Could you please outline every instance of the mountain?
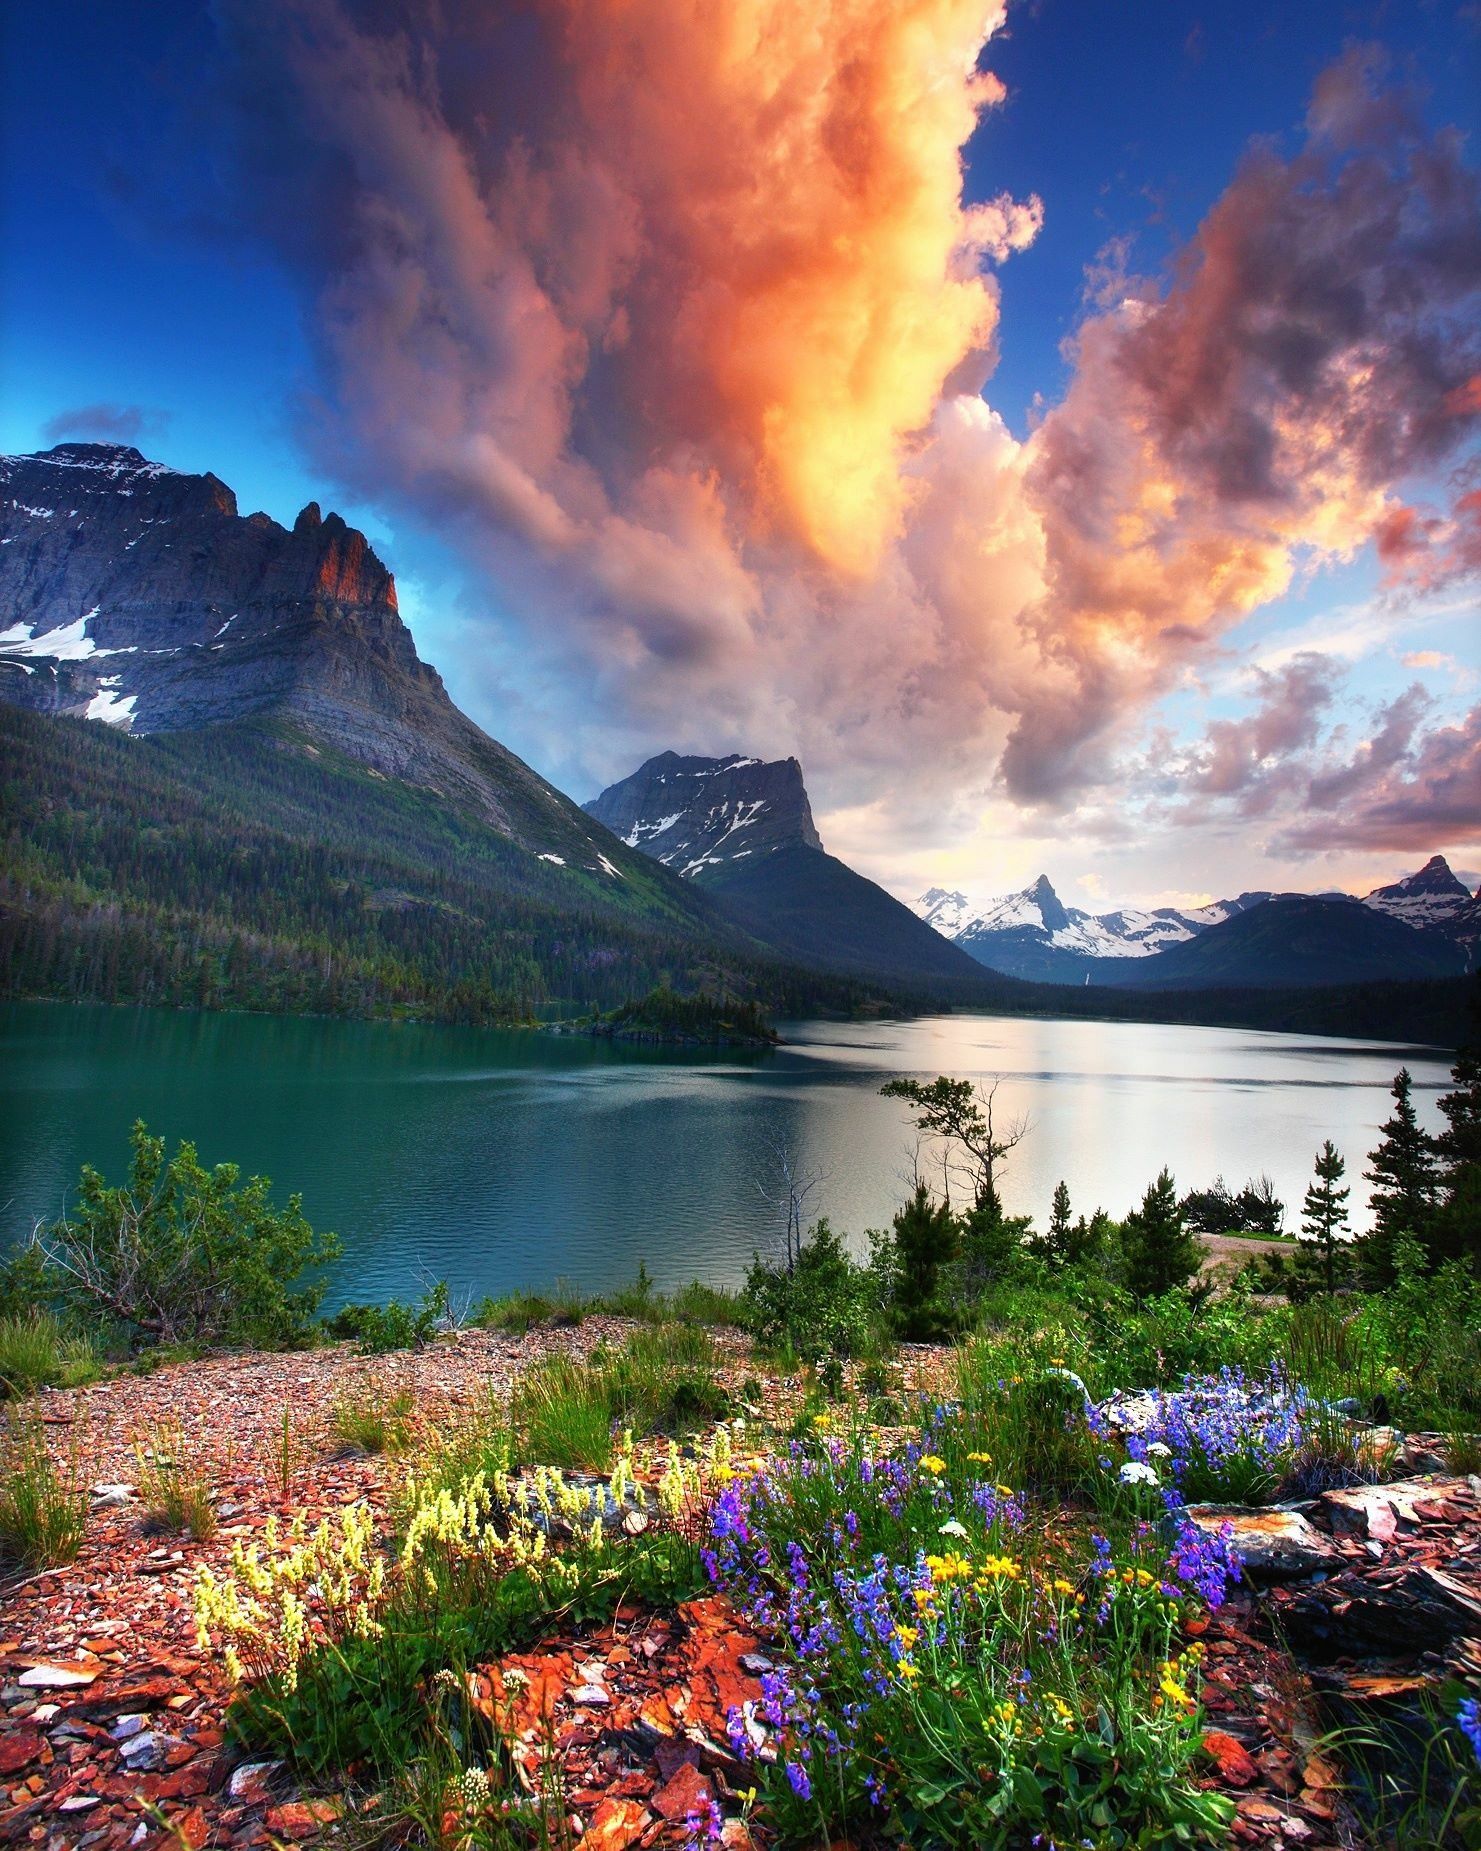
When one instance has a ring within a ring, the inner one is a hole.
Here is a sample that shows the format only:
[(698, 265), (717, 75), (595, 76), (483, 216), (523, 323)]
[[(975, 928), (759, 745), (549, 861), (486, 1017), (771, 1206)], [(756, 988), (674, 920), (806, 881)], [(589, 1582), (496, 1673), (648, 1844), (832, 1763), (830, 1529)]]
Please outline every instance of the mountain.
[(691, 878), (708, 868), (719, 868), (786, 847), (799, 846), (823, 852), (797, 759), (768, 762), (736, 755), (718, 759), (684, 757), (666, 751), (583, 807), (625, 842)]
[(1433, 856), (1423, 868), (1393, 884), (1370, 892), (1364, 899), (1364, 905), (1416, 929), (1436, 932), (1461, 947), (1468, 969), (1481, 967), (1481, 888), (1473, 896), (1451, 869), (1443, 856)]
[(39, 455), (0, 459), (0, 976), (8, 993), (375, 1013), (398, 1009), (472, 1020), (513, 1019), (554, 1001), (610, 1006), (664, 981), (732, 988), (791, 1006), (823, 994), (847, 1007), (848, 988), (815, 982), (759, 945), (692, 884), (616, 838), (459, 711), (401, 623), (393, 579), (361, 534), (311, 503), (288, 530), (263, 514), (241, 515), (231, 490), (214, 475), (184, 475), (117, 445), (65, 444)]
[[(1419, 871), (1358, 901), (1346, 894), (1297, 895), (1253, 891), (1196, 908), (1122, 909), (1095, 915), (1064, 905), (1045, 875), (1027, 890), (974, 905), (964, 893), (931, 887), (913, 905), (917, 914), (987, 967), (1023, 979), (1062, 984), (1167, 987), (1345, 981), (1340, 973), (1350, 968), (1401, 981), (1475, 969), (1481, 934), (1481, 904), (1454, 875), (1440, 855)], [(1300, 918), (1303, 939), (1322, 922), (1330, 929), (1333, 969), (1327, 973), (1313, 945), (1310, 956), (1281, 944), (1280, 930)], [(1398, 934), (1372, 929), (1336, 908), (1358, 906), (1403, 928)], [(1237, 919), (1280, 902), (1281, 908), (1261, 925), (1225, 932)], [(1187, 948), (1212, 933), (1212, 946), (1198, 955)], [(1282, 909), (1296, 900), (1319, 903), (1296, 914)], [(1381, 966), (1385, 946), (1391, 964)], [(1271, 953), (1262, 963), (1261, 945)]]
[(1173, 990), (1307, 986), (1418, 980), (1462, 975), (1467, 967), (1461, 948), (1436, 932), (1418, 931), (1350, 897), (1278, 895), (1148, 959), (1106, 959), (1096, 968), (1096, 983)]
[(737, 755), (721, 758), (685, 757), (666, 751), (583, 806), (627, 844), (662, 862), (710, 894), (738, 926), (785, 955), (849, 973), (881, 973), (906, 982), (948, 982), (965, 998), (987, 1001), (981, 968), (891, 896), (824, 850), (796, 759), (768, 761)]
[(913, 905), (917, 914), (987, 967), (1028, 980), (1068, 983), (1100, 982), (1099, 965), (1104, 959), (1149, 958), (1268, 898), (1264, 893), (1248, 893), (1197, 909), (1123, 909), (1095, 916), (1063, 904), (1046, 875), (1028, 889), (974, 906), (963, 893), (932, 887)]

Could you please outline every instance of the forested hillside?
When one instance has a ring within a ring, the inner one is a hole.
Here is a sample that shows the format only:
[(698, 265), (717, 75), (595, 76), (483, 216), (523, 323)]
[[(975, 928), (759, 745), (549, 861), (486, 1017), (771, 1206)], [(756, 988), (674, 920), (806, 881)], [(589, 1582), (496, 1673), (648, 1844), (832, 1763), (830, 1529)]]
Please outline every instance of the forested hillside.
[(870, 997), (869, 987), (779, 966), (666, 868), (644, 861), (620, 881), (543, 861), (433, 793), (384, 776), (279, 722), (249, 722), (144, 738), (0, 705), (0, 987), (4, 994), (351, 1015), (409, 1012), (432, 1020), (509, 1023), (556, 1005), (612, 1007), (663, 982), (757, 997), (773, 1009), (852, 1008)]

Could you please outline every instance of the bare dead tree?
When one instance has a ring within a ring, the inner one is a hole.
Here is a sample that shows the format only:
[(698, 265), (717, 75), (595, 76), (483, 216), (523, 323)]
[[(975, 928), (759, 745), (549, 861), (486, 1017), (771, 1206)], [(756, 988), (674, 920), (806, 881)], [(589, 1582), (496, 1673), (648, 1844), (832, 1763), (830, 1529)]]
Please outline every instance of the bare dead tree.
[(1009, 1155), (1032, 1129), (1028, 1114), (1004, 1115), (996, 1097), (1003, 1082), (1000, 1074), (988, 1086), (941, 1076), (927, 1084), (907, 1079), (892, 1080), (880, 1090), (884, 1096), (904, 1099), (914, 1110), (914, 1121), (920, 1135), (939, 1140), (943, 1172), (943, 1192), (949, 1202), (953, 1175), (963, 1181), (975, 1207), (1001, 1207), (998, 1182)]
[(783, 1219), (787, 1272), (793, 1272), (801, 1255), (803, 1226), (808, 1200), (826, 1179), (822, 1171), (802, 1169), (785, 1134), (778, 1133), (771, 1138), (772, 1176), (771, 1180), (758, 1180), (756, 1186), (762, 1197)]

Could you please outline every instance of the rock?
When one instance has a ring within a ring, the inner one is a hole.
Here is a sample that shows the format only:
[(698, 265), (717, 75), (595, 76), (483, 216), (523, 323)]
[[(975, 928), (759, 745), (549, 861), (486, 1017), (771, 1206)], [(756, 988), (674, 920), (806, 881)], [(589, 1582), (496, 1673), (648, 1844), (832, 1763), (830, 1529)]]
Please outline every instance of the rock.
[(635, 1799), (607, 1799), (600, 1804), (580, 1841), (583, 1851), (630, 1851), (653, 1822), (653, 1815)]
[(339, 1801), (321, 1799), (286, 1803), (272, 1808), (266, 1813), (265, 1822), (268, 1831), (286, 1839), (301, 1840), (317, 1835), (325, 1825), (337, 1820), (344, 1810)]
[(163, 1766), (170, 1751), (179, 1745), (174, 1738), (156, 1731), (145, 1730), (126, 1739), (121, 1743), (119, 1751), (131, 1773), (155, 1771)]
[(1282, 1507), (1267, 1509), (1204, 1504), (1186, 1507), (1185, 1515), (1201, 1529), (1216, 1535), (1228, 1529), (1233, 1547), (1238, 1551), (1245, 1571), (1253, 1579), (1299, 1579), (1341, 1566), (1344, 1557), (1297, 1509)]
[(94, 1504), (101, 1507), (127, 1504), (137, 1497), (136, 1487), (126, 1483), (101, 1483), (91, 1487), (90, 1498)]
[(1213, 1758), (1218, 1767), (1221, 1783), (1226, 1786), (1240, 1788), (1251, 1786), (1257, 1780), (1259, 1770), (1244, 1745), (1226, 1731), (1208, 1729), (1203, 1736), (1203, 1749)]
[(147, 1728), (147, 1716), (137, 1712), (122, 1714), (116, 1719), (109, 1732), (115, 1740), (122, 1742), (139, 1735)]
[(571, 1702), (579, 1707), (595, 1708), (608, 1706), (611, 1700), (608, 1692), (602, 1685), (589, 1683), (574, 1688), (569, 1692)]
[(697, 1808), (701, 1801), (711, 1799), (711, 1789), (695, 1766), (685, 1764), (654, 1794), (650, 1803), (653, 1809), (671, 1823), (682, 1821)]
[(279, 1759), (244, 1763), (233, 1771), (228, 1784), (229, 1797), (245, 1805), (264, 1804), (270, 1797), (269, 1781), (284, 1765)]
[(21, 1727), (0, 1736), (0, 1775), (7, 1776), (17, 1774), (41, 1758), (46, 1747), (45, 1740), (37, 1730)]
[(24, 1689), (62, 1689), (86, 1687), (96, 1681), (102, 1668), (74, 1663), (38, 1663), (21, 1673), (18, 1682)]

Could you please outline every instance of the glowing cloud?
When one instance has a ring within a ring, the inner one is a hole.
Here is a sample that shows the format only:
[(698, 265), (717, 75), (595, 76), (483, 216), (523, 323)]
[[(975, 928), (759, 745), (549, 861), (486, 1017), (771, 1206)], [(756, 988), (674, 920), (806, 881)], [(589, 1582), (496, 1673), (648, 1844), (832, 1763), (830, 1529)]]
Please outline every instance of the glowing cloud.
[(1300, 153), (1255, 149), (1165, 283), (1101, 278), (1100, 306), (1080, 329), (1067, 399), (1020, 445), (979, 395), (991, 369), (999, 300), (990, 268), (1033, 240), (1038, 201), (963, 204), (961, 149), (1002, 88), (978, 63), (1004, 8), (962, 0), (538, 0), (521, 9), (464, 0), (388, 9), (372, 0), (220, 0), (242, 122), (242, 172), (261, 225), (309, 287), (326, 389), (312, 433), (324, 460), (364, 492), (396, 499), (456, 534), (538, 642), (649, 742), (803, 752), (818, 771), (846, 764), (855, 798), (873, 801), (908, 759), (916, 790), (985, 788), (997, 767), (1018, 799), (1060, 804), (1107, 772), (1121, 729), (1221, 632), (1316, 564), (1379, 538), (1392, 569), (1427, 584), (1464, 563), (1474, 506), (1415, 514), (1396, 489), (1449, 457), (1478, 414), (1481, 212), (1452, 137), (1427, 137), (1366, 52), (1352, 52), (1319, 83)]

